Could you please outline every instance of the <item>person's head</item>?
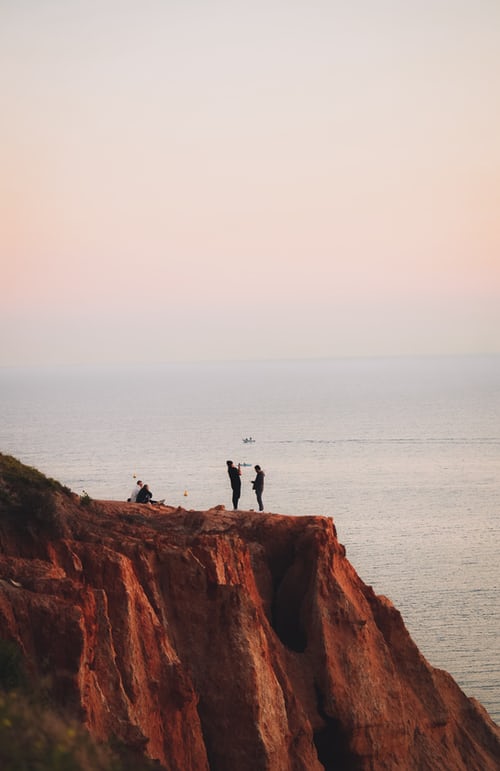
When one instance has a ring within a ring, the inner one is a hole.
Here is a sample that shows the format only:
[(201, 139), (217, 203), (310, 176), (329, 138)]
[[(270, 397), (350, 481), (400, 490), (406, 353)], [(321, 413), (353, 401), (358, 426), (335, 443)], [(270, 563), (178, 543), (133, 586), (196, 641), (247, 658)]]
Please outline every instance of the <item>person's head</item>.
[(232, 467), (233, 465), (233, 461), (231, 460), (227, 460), (226, 462), (228, 467)]
[(137, 483), (138, 486), (141, 487), (143, 486), (143, 482), (140, 480), (138, 480)]
[(254, 468), (256, 472), (259, 472), (261, 469), (260, 465), (255, 465)]
[(148, 484), (144, 484), (143, 487), (144, 485), (144, 489), (149, 490), (149, 488)]

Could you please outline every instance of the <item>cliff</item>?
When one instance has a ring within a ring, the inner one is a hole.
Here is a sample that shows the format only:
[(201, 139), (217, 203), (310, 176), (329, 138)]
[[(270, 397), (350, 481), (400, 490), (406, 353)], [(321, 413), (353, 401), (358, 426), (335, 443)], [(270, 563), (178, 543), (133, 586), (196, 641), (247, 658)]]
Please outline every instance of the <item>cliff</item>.
[(133, 750), (156, 759), (169, 771), (319, 771), (323, 769), (368, 769), (496, 771), (500, 763), (499, 731), (478, 702), (465, 696), (448, 673), (430, 667), (412, 641), (396, 608), (361, 581), (346, 557), (330, 518), (225, 511), (222, 506), (203, 512), (79, 498), (52, 482), (45, 487), (36, 476), (19, 479), (0, 466), (0, 638), (17, 643), (34, 678), (50, 674), (54, 698), (84, 723), (95, 738), (116, 737)]

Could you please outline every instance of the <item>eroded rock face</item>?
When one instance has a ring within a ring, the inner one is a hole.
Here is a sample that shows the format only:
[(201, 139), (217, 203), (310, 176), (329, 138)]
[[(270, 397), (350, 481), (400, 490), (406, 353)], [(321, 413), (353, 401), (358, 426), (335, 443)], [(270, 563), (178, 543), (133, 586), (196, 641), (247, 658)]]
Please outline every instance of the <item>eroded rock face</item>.
[(0, 637), (18, 642), (34, 675), (51, 674), (57, 700), (77, 712), (94, 736), (105, 739), (114, 736), (174, 771), (319, 771), (323, 769), (497, 771), (500, 762), (499, 731), (476, 701), (466, 697), (447, 673), (431, 668), (412, 642), (396, 609), (362, 582), (346, 558), (331, 519), (311, 516), (297, 517), (226, 511), (221, 507), (204, 512), (112, 502), (97, 502), (82, 508), (77, 497), (56, 494), (63, 537), (18, 532), (0, 523)]

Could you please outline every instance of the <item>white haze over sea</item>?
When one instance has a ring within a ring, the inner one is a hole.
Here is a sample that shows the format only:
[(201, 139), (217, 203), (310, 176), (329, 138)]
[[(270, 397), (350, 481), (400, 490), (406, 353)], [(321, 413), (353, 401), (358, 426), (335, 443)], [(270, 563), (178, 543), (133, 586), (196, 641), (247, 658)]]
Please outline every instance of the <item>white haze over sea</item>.
[[(500, 720), (499, 588), (500, 434), (500, 357), (345, 359), (299, 361), (177, 364), (135, 368), (0, 369), (0, 450), (38, 468), (81, 494), (84, 489), (92, 498), (127, 499), (136, 477), (148, 482), (155, 496), (172, 505), (202, 510), (220, 504), (232, 507), (225, 460), (244, 463), (241, 509), (257, 508), (250, 482), (256, 462), (266, 471), (265, 511), (295, 515), (325, 515), (334, 518), (340, 540), (360, 577), (380, 594), (386, 594), (401, 612), (413, 638), (432, 665), (448, 670), (468, 695), (477, 697), (496, 721)], [(254, 445), (241, 442), (247, 436), (255, 437)]]

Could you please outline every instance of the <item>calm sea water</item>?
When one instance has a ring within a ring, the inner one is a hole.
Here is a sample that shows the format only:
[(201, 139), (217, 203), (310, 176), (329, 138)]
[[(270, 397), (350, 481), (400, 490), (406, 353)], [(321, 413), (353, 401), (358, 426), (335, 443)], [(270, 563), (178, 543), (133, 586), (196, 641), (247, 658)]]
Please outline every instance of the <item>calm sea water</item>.
[[(172, 504), (200, 510), (219, 504), (232, 507), (225, 460), (244, 463), (241, 508), (254, 508), (256, 501), (250, 485), (255, 462), (266, 470), (265, 510), (293, 515), (314, 514), (332, 516), (348, 556), (364, 581), (391, 598), (402, 614), (412, 636), (430, 663), (449, 671), (468, 695), (478, 697), (496, 721), (500, 721), (499, 587), (500, 437), (500, 357), (349, 359), (320, 361), (169, 365), (136, 369), (0, 369), (0, 448), (67, 485), (78, 494), (85, 490), (94, 498), (126, 499), (138, 476), (149, 483), (154, 495)], [(255, 437), (254, 445), (241, 442), (247, 436)]]

